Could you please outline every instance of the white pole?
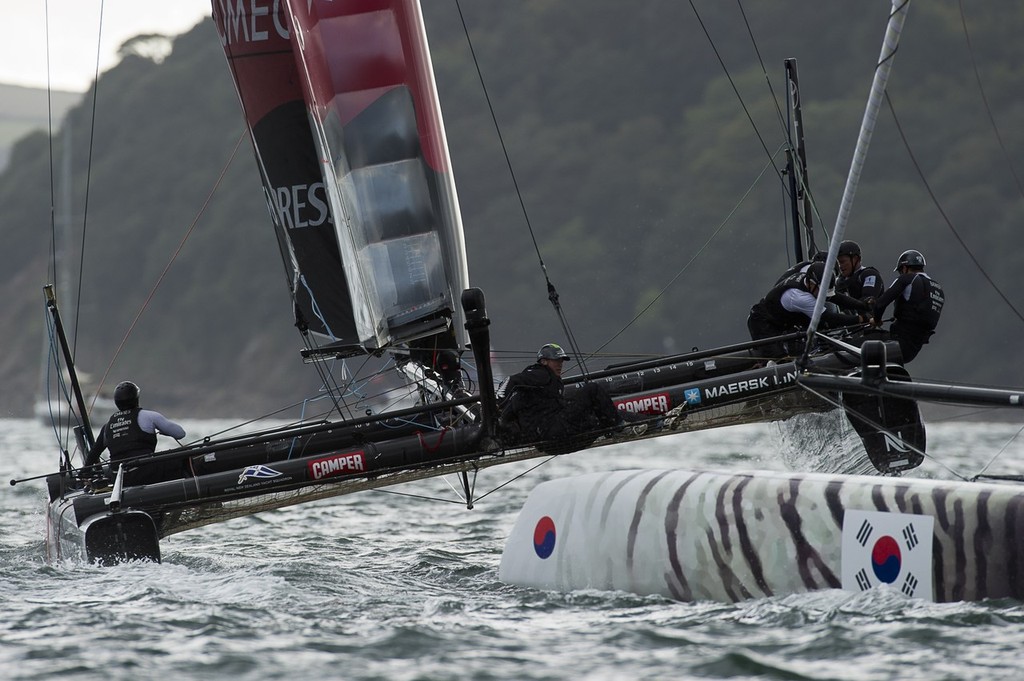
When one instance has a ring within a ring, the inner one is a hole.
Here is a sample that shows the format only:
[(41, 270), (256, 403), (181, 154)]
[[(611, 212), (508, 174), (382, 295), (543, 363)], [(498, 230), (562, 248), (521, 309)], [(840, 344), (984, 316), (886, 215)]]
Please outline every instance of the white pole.
[(808, 332), (807, 342), (810, 347), (822, 314), (828, 290), (828, 281), (837, 258), (839, 245), (843, 237), (865, 159), (894, 59), (910, 0), (892, 0), (892, 9), (862, 123), (831, 241), (826, 263), (825, 280), (819, 289)]

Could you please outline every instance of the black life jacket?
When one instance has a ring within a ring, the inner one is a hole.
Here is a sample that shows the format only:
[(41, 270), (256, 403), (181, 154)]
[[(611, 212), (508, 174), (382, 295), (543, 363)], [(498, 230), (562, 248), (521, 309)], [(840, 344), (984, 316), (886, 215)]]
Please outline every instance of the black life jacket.
[(793, 327), (806, 328), (810, 321), (807, 315), (798, 311), (791, 311), (784, 308), (781, 302), (782, 295), (789, 289), (797, 289), (806, 290), (803, 285), (803, 273), (798, 272), (773, 288), (752, 308), (752, 312), (767, 318), (773, 323), (781, 327)]
[(894, 316), (898, 327), (904, 330), (908, 327), (927, 332), (929, 337), (937, 326), (944, 303), (944, 291), (939, 283), (923, 273), (918, 273), (912, 281), (909, 300), (900, 295), (895, 299)]
[(157, 433), (147, 433), (141, 429), (138, 422), (139, 408), (115, 412), (104, 427), (106, 431), (105, 437), (107, 446), (109, 450), (111, 462), (115, 462), (126, 459), (153, 453), (156, 449), (157, 441)]
[[(836, 283), (836, 292), (844, 294), (861, 301), (865, 296), (877, 298), (885, 291), (884, 280), (878, 270), (873, 267), (860, 267), (848, 277), (839, 277)], [(865, 293), (865, 279), (871, 276), (875, 277), (873, 286)]]
[(506, 386), (503, 400), (499, 406), (500, 412), (499, 426), (508, 434), (516, 436), (524, 441), (535, 441), (543, 438), (551, 423), (559, 418), (565, 406), (563, 398), (563, 383), (550, 369), (538, 363), (529, 366), (521, 372), (510, 377)]

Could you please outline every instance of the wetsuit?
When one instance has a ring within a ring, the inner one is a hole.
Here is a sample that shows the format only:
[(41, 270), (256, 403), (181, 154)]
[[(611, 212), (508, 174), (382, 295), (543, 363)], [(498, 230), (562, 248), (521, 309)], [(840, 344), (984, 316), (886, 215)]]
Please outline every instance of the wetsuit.
[(580, 434), (592, 433), (591, 441), (596, 438), (595, 431), (620, 425), (622, 420), (603, 386), (596, 383), (586, 383), (567, 397), (563, 396), (564, 386), (560, 378), (546, 366), (536, 362), (508, 379), (500, 407), (499, 433), (504, 441), (519, 444), (576, 439)]
[(884, 290), (884, 279), (876, 268), (860, 266), (848, 277), (840, 277), (836, 283), (836, 292), (858, 300), (877, 299), (881, 296)]
[[(90, 450), (84, 463), (87, 467), (97, 463), (102, 452), (109, 448), (111, 467), (115, 475), (119, 463), (154, 453), (157, 442), (157, 432), (178, 439), (185, 437), (185, 430), (179, 425), (167, 419), (159, 412), (135, 408), (115, 412), (101, 430), (94, 445)], [(181, 477), (181, 462), (162, 462), (140, 466), (134, 469), (126, 467), (125, 485), (147, 484)]]
[[(747, 322), (752, 341), (785, 334), (798, 330), (805, 330), (809, 325), (815, 304), (815, 298), (805, 287), (803, 275), (797, 274), (772, 289), (757, 303), (751, 308)], [(826, 309), (820, 317), (823, 327), (837, 327), (855, 325), (863, 319), (855, 314), (848, 314)], [(788, 347), (782, 343), (775, 343), (760, 350), (765, 356), (780, 357), (789, 354), (794, 354), (798, 351), (796, 347)]]
[(910, 271), (899, 276), (874, 304), (874, 316), (880, 320), (889, 304), (894, 302), (894, 320), (890, 327), (890, 334), (899, 344), (904, 364), (910, 362), (919, 352), (923, 344), (928, 343), (938, 323), (944, 303), (944, 291), (939, 283), (923, 272)]

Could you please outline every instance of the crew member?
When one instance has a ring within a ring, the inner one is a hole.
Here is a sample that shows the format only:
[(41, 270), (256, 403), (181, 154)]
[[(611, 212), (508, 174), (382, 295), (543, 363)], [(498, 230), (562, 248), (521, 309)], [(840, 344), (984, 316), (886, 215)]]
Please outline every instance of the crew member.
[(903, 362), (908, 363), (915, 358), (924, 344), (928, 343), (936, 328), (944, 305), (944, 292), (940, 284), (924, 272), (926, 264), (923, 254), (916, 250), (907, 250), (900, 255), (895, 270), (900, 275), (874, 304), (874, 318), (880, 321), (888, 305), (894, 302), (894, 319), (889, 329), (891, 337), (899, 342)]
[(139, 387), (131, 381), (124, 381), (115, 386), (114, 399), (117, 410), (101, 430), (94, 445), (89, 451), (85, 461), (85, 467), (94, 466), (105, 449), (109, 449), (111, 467), (115, 475), (119, 464), (126, 462), (124, 482), (126, 486), (152, 483), (182, 477), (182, 461), (130, 464), (131, 460), (155, 453), (158, 433), (177, 439), (185, 438), (186, 433), (182, 426), (168, 419), (157, 411), (139, 409)]
[(861, 250), (858, 244), (853, 241), (844, 241), (839, 244), (837, 260), (840, 271), (840, 277), (836, 280), (836, 292), (870, 304), (879, 298), (884, 290), (884, 280), (876, 268), (862, 265)]
[(615, 407), (603, 386), (597, 383), (585, 383), (567, 397), (563, 395), (563, 383), (561, 377), (564, 363), (569, 357), (559, 345), (550, 343), (541, 347), (537, 354), (537, 361), (508, 379), (501, 397), (499, 431), (504, 441), (517, 444), (551, 442), (563, 446), (569, 442), (570, 449), (587, 445), (597, 438), (598, 430), (623, 426), (623, 416)]
[[(810, 322), (819, 288), (825, 279), (825, 262), (815, 262), (810, 265), (804, 273), (795, 275), (772, 288), (762, 299), (751, 308), (747, 321), (752, 340), (758, 340), (786, 334), (799, 330), (806, 330)], [(821, 317), (823, 328), (833, 328), (866, 323), (870, 321), (870, 313), (847, 314), (826, 308)], [(798, 344), (789, 344), (778, 342), (763, 347), (762, 355), (773, 357), (780, 357), (798, 352)], [(828, 285), (834, 284), (834, 276), (830, 271)]]
[(775, 285), (779, 285), (793, 276), (797, 274), (803, 274), (812, 263), (817, 262), (823, 262), (827, 259), (828, 251), (816, 251), (812, 259), (799, 262), (795, 265), (789, 268), (776, 280)]

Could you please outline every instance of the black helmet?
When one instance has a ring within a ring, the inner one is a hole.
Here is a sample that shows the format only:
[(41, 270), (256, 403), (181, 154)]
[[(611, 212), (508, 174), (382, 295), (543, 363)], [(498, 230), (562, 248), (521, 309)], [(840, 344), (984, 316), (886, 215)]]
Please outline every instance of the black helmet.
[[(821, 262), (813, 262), (807, 269), (805, 273), (805, 281), (812, 282), (820, 287), (823, 286), (823, 282), (825, 270), (825, 263)], [(830, 278), (825, 288), (829, 289), (833, 288), (835, 280), (835, 275), (834, 270), (830, 274)]]
[(119, 410), (124, 410), (138, 407), (140, 390), (136, 384), (130, 381), (123, 381), (116, 386), (114, 392), (114, 398), (115, 404)]
[(847, 256), (852, 257), (854, 256), (861, 257), (861, 250), (858, 244), (855, 241), (847, 240), (841, 242), (838, 249), (838, 256)]
[(812, 262), (822, 262), (826, 261), (828, 255), (827, 251), (818, 250), (814, 254), (812, 258)]
[(916, 250), (905, 250), (900, 256), (894, 271), (899, 271), (900, 267), (905, 266), (924, 269), (926, 265), (926, 260), (922, 253)]
[(562, 360), (566, 360), (570, 358), (558, 344), (550, 343), (541, 347), (537, 354), (537, 359)]

